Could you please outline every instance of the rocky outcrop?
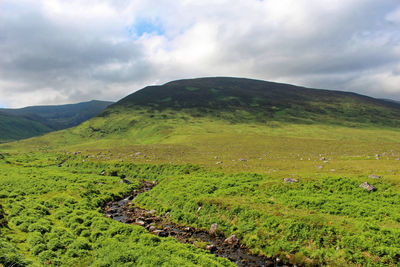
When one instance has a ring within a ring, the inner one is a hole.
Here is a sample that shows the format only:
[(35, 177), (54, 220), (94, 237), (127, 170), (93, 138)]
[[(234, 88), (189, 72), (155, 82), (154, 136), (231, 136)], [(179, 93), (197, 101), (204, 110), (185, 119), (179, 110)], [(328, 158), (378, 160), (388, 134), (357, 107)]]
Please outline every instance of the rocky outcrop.
[(296, 183), (299, 181), (297, 179), (293, 178), (285, 178), (284, 181), (286, 183)]
[(210, 228), (209, 232), (211, 235), (215, 234), (218, 227), (218, 224), (214, 223), (213, 223)]
[(367, 182), (363, 182), (365, 183), (360, 184), (359, 188), (360, 187), (368, 191), (375, 191), (376, 189), (375, 187), (371, 185)]

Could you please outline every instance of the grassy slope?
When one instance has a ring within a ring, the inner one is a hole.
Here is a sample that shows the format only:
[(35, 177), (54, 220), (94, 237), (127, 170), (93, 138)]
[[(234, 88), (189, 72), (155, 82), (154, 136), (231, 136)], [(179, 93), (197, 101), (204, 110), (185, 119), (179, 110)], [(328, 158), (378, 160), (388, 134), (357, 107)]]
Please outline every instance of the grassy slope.
[(0, 113), (0, 142), (6, 142), (39, 135), (50, 132), (52, 130), (44, 124), (20, 117), (2, 113)]
[[(253, 112), (233, 117), (229, 109), (216, 111), (193, 110), (141, 105), (133, 107), (126, 104), (114, 106), (100, 116), (86, 122), (75, 128), (54, 133), (41, 137), (0, 146), (1, 150), (19, 154), (24, 151), (83, 151), (77, 157), (81, 161), (113, 164), (120, 174), (151, 179), (159, 179), (160, 183), (154, 190), (140, 197), (138, 203), (161, 213), (170, 210), (173, 220), (206, 228), (213, 222), (219, 222), (220, 230), (228, 234), (235, 233), (256, 251), (268, 255), (278, 255), (293, 263), (312, 264), (325, 264), (337, 266), (362, 264), (383, 265), (399, 264), (400, 247), (398, 243), (400, 224), (400, 211), (397, 205), (400, 195), (399, 167), (400, 151), (400, 131), (395, 126), (398, 119), (393, 115), (389, 124), (384, 121), (379, 124), (373, 124), (366, 114), (380, 115), (375, 111), (383, 108), (385, 114), (396, 114), (397, 110), (380, 102), (376, 105), (367, 98), (372, 111), (366, 110), (362, 119), (348, 119), (346, 115), (340, 116), (337, 110), (328, 116), (329, 124), (315, 113), (312, 124), (296, 123), (279, 116), (269, 117), (274, 119), (263, 121), (253, 116)], [(207, 168), (197, 172), (170, 173), (160, 177), (157, 165), (167, 162), (172, 169), (174, 164), (196, 163)], [(378, 188), (376, 192), (368, 193), (357, 186), (366, 180)], [(138, 172), (132, 173), (128, 169), (142, 163), (152, 164)], [(289, 185), (281, 182), (286, 177), (298, 178), (300, 183)], [(382, 175), (380, 180), (368, 178), (370, 174)], [(185, 89), (189, 92), (198, 92), (198, 89)], [(204, 207), (197, 213), (198, 206)]]

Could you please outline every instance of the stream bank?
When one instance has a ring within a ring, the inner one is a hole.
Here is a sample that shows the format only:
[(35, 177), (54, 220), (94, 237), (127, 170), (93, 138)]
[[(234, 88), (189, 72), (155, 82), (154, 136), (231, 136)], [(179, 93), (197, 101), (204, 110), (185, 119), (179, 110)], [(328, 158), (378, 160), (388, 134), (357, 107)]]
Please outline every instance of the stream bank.
[(136, 224), (145, 228), (150, 232), (161, 237), (165, 237), (169, 236), (173, 237), (182, 243), (189, 243), (208, 250), (217, 256), (226, 258), (233, 262), (239, 266), (285, 266), (279, 259), (273, 259), (260, 255), (256, 255), (251, 253), (250, 249), (240, 242), (234, 235), (227, 238), (219, 232), (214, 232), (196, 228), (183, 226), (170, 221), (168, 215), (158, 216), (155, 210), (151, 211), (134, 206), (132, 202), (137, 195), (150, 190), (158, 184), (154, 182), (141, 181), (142, 186), (138, 189), (132, 191), (131, 195), (121, 200), (107, 203), (103, 210), (105, 216), (122, 223), (132, 224)]

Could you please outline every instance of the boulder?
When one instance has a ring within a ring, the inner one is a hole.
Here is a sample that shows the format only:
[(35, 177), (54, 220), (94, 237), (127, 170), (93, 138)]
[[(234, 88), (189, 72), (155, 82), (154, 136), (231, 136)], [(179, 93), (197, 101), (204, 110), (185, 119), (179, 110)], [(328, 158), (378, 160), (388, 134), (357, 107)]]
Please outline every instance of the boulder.
[(206, 248), (206, 250), (208, 250), (212, 252), (218, 249), (217, 248), (214, 244), (210, 244), (212, 245), (207, 245)]
[(135, 222), (135, 224), (141, 226), (145, 226), (146, 223), (144, 221), (137, 219)]
[(239, 241), (235, 234), (233, 235), (232, 235), (229, 237), (225, 239), (223, 243), (228, 245), (235, 246), (237, 245)]
[(215, 234), (216, 231), (218, 227), (218, 224), (217, 223), (213, 223), (210, 228), (209, 232), (211, 235)]
[(298, 180), (294, 178), (284, 178), (284, 182), (287, 183), (294, 183), (298, 182)]
[(152, 232), (152, 233), (161, 237), (167, 237), (168, 235), (168, 233), (162, 230), (156, 230)]
[(359, 187), (363, 188), (369, 191), (375, 191), (376, 189), (375, 187), (371, 185), (367, 182), (365, 182), (361, 184), (360, 183)]

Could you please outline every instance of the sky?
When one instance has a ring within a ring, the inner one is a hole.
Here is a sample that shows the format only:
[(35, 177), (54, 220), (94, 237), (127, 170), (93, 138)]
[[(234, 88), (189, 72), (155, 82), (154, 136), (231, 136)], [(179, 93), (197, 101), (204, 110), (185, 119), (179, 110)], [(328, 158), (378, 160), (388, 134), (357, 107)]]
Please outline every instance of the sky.
[(148, 85), (161, 84), (178, 79), (212, 76), (224, 76), (243, 77), (294, 84), (309, 87), (351, 91), (376, 97), (400, 100), (400, 1), (396, 0), (218, 0), (95, 0), (0, 0), (0, 106), (19, 107), (34, 105), (75, 103), (94, 99), (115, 101)]

